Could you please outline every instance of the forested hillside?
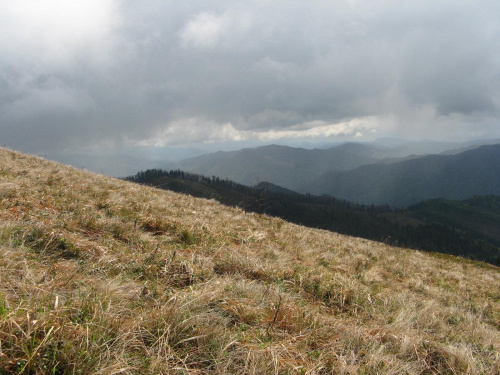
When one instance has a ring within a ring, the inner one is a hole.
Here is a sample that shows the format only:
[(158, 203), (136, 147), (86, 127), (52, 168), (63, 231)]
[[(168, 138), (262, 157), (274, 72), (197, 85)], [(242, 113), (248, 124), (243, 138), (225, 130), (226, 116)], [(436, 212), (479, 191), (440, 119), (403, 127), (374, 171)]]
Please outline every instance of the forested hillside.
[(317, 194), (328, 194), (343, 199), (364, 204), (388, 204), (395, 207), (406, 207), (424, 200), (439, 198), (459, 200), (471, 198), (475, 195), (500, 195), (500, 144), (483, 146), (454, 155), (431, 155), (389, 164), (375, 164), (362, 166), (354, 170), (339, 172), (330, 172), (311, 182), (305, 182), (301, 191)]

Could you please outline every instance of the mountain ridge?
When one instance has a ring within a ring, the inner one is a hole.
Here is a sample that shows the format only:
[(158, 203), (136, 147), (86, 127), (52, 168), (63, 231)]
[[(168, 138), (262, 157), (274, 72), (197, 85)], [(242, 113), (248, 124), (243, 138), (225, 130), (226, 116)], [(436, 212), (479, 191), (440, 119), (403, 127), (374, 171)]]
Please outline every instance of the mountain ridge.
[(500, 194), (500, 145), (485, 145), (477, 148), (452, 155), (430, 155), (389, 164), (376, 164), (362, 166), (354, 170), (342, 172), (329, 172), (299, 190), (316, 194), (328, 194), (344, 199), (365, 204), (387, 204), (397, 207), (404, 207), (428, 199), (440, 198), (455, 199), (465, 199), (477, 195)]
[[(185, 160), (167, 167), (166, 169), (180, 169), (195, 173), (199, 173), (209, 176), (213, 175), (222, 178), (227, 178), (236, 182), (248, 185), (253, 185), (263, 181), (269, 181), (283, 187), (294, 190), (302, 185), (304, 179), (312, 179), (332, 169), (342, 170), (351, 169), (364, 164), (374, 162), (383, 158), (376, 153), (383, 153), (383, 149), (379, 147), (356, 144), (346, 144), (326, 149), (307, 149), (276, 145), (270, 145), (252, 149), (248, 148), (237, 151), (225, 152), (219, 152)], [(353, 147), (357, 148), (357, 152), (349, 150)]]
[[(489, 160), (475, 160), (476, 165), (470, 166), (470, 175), (475, 175), (475, 179), (470, 179), (472, 184), (465, 189), (469, 192), (460, 193), (460, 180), (466, 180), (466, 174), (449, 176), (449, 167), (441, 166), (442, 173), (436, 169), (436, 163), (447, 158), (457, 158), (462, 154), (469, 155), (485, 145), (486, 141), (473, 144), (458, 144), (419, 142), (406, 144), (391, 148), (374, 144), (354, 143), (344, 143), (325, 149), (304, 149), (285, 146), (271, 145), (228, 152), (219, 152), (185, 160), (162, 169), (178, 169), (207, 176), (215, 176), (251, 186), (263, 181), (268, 181), (279, 186), (302, 193), (309, 192), (316, 195), (326, 194), (351, 201), (366, 204), (388, 204), (398, 207), (407, 206), (422, 200), (442, 197), (450, 199), (465, 199), (477, 194), (500, 194), (500, 189), (474, 189), (474, 183), (485, 185), (488, 178), (480, 166)], [(441, 154), (419, 155), (406, 152), (413, 151), (441, 151)], [(461, 168), (455, 167), (455, 171), (459, 174)], [(447, 187), (445, 183), (447, 177), (450, 181)], [(458, 148), (450, 149), (453, 145)], [(418, 175), (424, 178), (413, 177)], [(483, 174), (477, 174), (482, 170)]]

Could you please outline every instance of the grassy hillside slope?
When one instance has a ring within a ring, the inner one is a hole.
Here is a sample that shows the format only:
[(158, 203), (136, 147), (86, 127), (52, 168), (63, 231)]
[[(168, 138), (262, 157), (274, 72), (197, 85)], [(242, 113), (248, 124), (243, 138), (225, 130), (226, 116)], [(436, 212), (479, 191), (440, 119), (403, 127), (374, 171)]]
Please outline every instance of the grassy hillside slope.
[(500, 372), (500, 269), (486, 264), (385, 246), (379, 243), (306, 228), (256, 214), (249, 214), (216, 203), (100, 176), (0, 148), (0, 373), (30, 374), (225, 374), (229, 373), (278, 374), (403, 374), (496, 374)]

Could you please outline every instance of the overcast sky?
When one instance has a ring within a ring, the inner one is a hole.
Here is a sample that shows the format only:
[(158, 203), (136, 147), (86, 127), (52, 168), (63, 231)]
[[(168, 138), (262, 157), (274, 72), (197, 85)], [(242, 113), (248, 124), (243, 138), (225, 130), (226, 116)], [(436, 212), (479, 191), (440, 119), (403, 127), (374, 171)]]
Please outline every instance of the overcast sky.
[(227, 1), (193, 0), (187, 1), (133, 0), (0, 0), (0, 143), (9, 147), (35, 153), (92, 147), (120, 148), (126, 146), (173, 145), (240, 140), (260, 140), (270, 143), (284, 139), (367, 140), (385, 136), (449, 140), (500, 137), (500, 2), (496, 0), (323, 0), (263, 0)]

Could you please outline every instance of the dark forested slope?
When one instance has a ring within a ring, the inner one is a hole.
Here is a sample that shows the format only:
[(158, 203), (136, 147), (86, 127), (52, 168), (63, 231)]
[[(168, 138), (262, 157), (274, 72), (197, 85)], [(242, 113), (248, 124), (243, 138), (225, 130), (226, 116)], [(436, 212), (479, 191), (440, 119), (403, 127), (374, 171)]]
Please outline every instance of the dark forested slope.
[(328, 194), (343, 199), (364, 204), (388, 204), (395, 207), (405, 207), (429, 199), (442, 198), (458, 200), (470, 198), (476, 195), (483, 195), (500, 194), (500, 145), (488, 145), (453, 155), (431, 155), (389, 164), (375, 164), (362, 166), (354, 170), (338, 172), (330, 172), (307, 184), (300, 191), (316, 194)]

